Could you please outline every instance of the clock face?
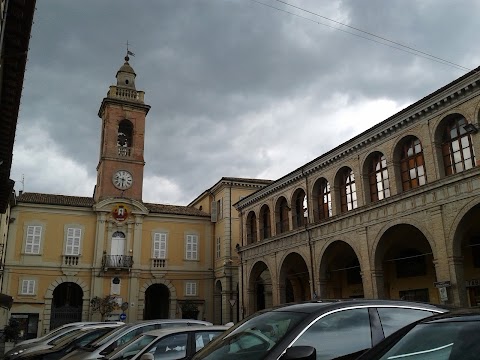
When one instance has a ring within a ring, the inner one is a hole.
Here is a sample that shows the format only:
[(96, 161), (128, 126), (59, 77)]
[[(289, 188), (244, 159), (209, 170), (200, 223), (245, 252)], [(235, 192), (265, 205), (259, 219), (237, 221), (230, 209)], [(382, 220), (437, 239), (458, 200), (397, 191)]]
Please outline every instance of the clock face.
[(121, 190), (123, 190), (127, 189), (131, 187), (133, 182), (133, 178), (132, 174), (127, 171), (123, 170), (119, 170), (113, 175), (113, 179), (112, 180), (115, 187)]

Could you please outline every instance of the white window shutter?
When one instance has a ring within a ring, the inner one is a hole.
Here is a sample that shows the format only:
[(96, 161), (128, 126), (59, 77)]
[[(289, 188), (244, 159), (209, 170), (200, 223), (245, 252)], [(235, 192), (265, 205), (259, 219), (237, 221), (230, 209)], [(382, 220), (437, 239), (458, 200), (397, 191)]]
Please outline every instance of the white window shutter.
[(217, 205), (216, 201), (212, 201), (211, 206), (211, 221), (215, 223), (216, 221), (217, 223)]

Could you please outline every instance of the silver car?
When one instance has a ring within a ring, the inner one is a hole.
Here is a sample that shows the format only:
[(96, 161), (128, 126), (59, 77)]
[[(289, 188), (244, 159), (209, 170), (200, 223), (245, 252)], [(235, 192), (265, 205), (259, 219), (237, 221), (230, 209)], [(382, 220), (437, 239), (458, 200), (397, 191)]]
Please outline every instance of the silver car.
[(121, 346), (140, 334), (153, 330), (175, 327), (194, 326), (211, 326), (212, 323), (200, 320), (184, 319), (159, 319), (155, 320), (152, 320), (136, 322), (124, 325), (112, 331), (96, 341), (84, 347), (82, 347), (74, 351), (61, 359), (64, 360), (92, 360), (101, 359), (112, 353), (117, 348)]
[(79, 326), (69, 326), (63, 328), (58, 331), (54, 331), (44, 337), (37, 339), (37, 341), (17, 345), (17, 346), (5, 354), (4, 360), (13, 360), (17, 358), (20, 358), (29, 353), (52, 348), (53, 346), (83, 329), (90, 329), (103, 327), (107, 327), (113, 330), (114, 328), (122, 326), (124, 323), (106, 322), (92, 324)]
[(193, 354), (201, 349), (216, 337), (226, 331), (231, 326), (221, 325), (216, 325), (212, 326), (195, 326), (172, 328), (154, 330), (141, 334), (106, 357), (106, 360), (128, 360), (164, 358), (189, 359)]

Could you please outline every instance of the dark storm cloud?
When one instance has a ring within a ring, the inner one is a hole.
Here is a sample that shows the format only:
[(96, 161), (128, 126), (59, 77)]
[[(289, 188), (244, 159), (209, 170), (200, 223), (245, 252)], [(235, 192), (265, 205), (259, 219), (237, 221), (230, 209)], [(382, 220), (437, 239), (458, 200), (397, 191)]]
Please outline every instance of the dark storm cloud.
[[(148, 0), (140, 1), (113, 0), (93, 1), (38, 0), (33, 29), (13, 163), (17, 178), (23, 171), (28, 180), (33, 170), (22, 160), (24, 152), (33, 150), (23, 131), (39, 128), (55, 151), (55, 156), (70, 160), (85, 171), (84, 180), (88, 185), (52, 186), (47, 180), (25, 190), (90, 195), (94, 184), (98, 158), (100, 121), (96, 113), (124, 58), (127, 39), (135, 55), (129, 60), (137, 74), (137, 88), (146, 92), (146, 103), (152, 106), (147, 118), (145, 177), (166, 180), (179, 194), (147, 188), (148, 201), (187, 203), (224, 176), (258, 177), (267, 174), (278, 177), (341, 143), (337, 135), (347, 139), (363, 129), (345, 126), (345, 130), (336, 130), (331, 125), (336, 109), (330, 105), (338, 101), (343, 108), (356, 109), (368, 103), (383, 99), (405, 106), (461, 75), (461, 71), (318, 24), (338, 25), (273, 0), (262, 0), (267, 4), (312, 19), (308, 20), (247, 0)], [(476, 40), (476, 17), (480, 4), (474, 1), (447, 2), (443, 1), (312, 1), (291, 1), (295, 5), (472, 68), (480, 64), (480, 57)], [(322, 133), (326, 140), (315, 144), (314, 133)]]

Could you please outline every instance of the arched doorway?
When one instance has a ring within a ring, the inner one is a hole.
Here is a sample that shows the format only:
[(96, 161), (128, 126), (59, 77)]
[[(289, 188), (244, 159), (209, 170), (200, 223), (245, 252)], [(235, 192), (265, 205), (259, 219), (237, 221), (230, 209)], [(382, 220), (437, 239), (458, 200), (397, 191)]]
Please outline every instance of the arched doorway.
[(249, 315), (255, 312), (263, 309), (268, 308), (273, 306), (272, 300), (272, 281), (270, 272), (267, 266), (264, 262), (260, 261), (253, 266), (249, 280), (248, 284), (249, 304)]
[(51, 330), (68, 323), (82, 321), (83, 290), (78, 284), (71, 282), (66, 282), (57, 286), (53, 292), (53, 296), (51, 312), (50, 327)]
[(145, 307), (144, 318), (145, 320), (158, 319), (169, 319), (170, 297), (170, 293), (168, 287), (162, 284), (154, 284), (149, 286), (145, 292)]
[(309, 270), (302, 256), (297, 253), (291, 253), (285, 258), (280, 271), (279, 283), (281, 288), (280, 291), (280, 303), (298, 302), (312, 299), (311, 298)]
[(320, 298), (364, 298), (364, 293), (363, 284), (361, 274), (361, 270), (358, 258), (354, 250), (348, 243), (339, 240), (331, 243), (324, 252), (320, 268)]
[(398, 299), (436, 303), (440, 302), (438, 292), (434, 285), (436, 278), (435, 267), (433, 261), (434, 258), (431, 246), (424, 234), (415, 226), (408, 224), (399, 224), (390, 228), (383, 234), (376, 250), (375, 261), (375, 270), (384, 276), (378, 278), (383, 280), (383, 285), (380, 281), (377, 285), (381, 292), (381, 287), (383, 287), (384, 297), (388, 299)]
[(459, 301), (461, 306), (480, 306), (480, 222), (477, 220), (480, 219), (480, 203), (469, 210), (463, 217), (455, 230), (454, 243), (454, 255), (457, 259), (456, 272)]

